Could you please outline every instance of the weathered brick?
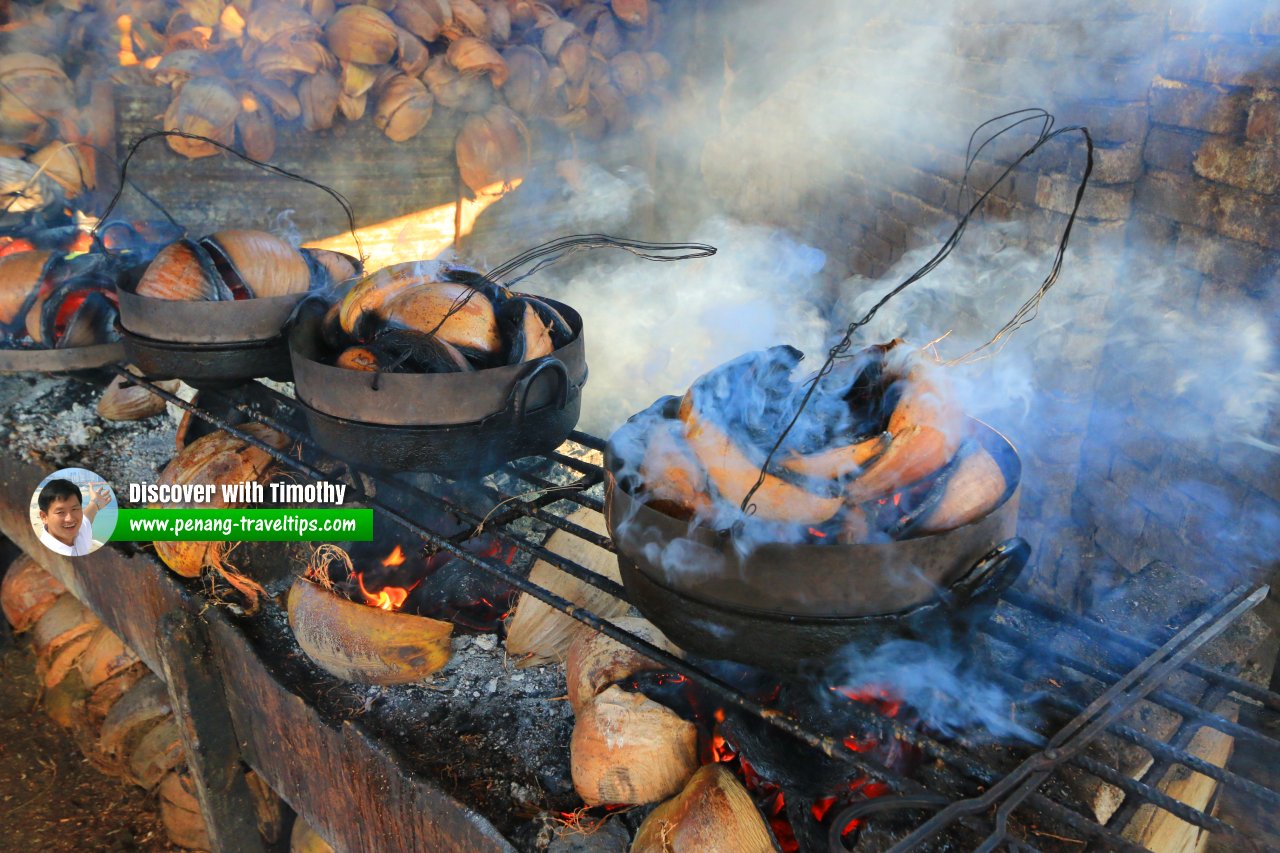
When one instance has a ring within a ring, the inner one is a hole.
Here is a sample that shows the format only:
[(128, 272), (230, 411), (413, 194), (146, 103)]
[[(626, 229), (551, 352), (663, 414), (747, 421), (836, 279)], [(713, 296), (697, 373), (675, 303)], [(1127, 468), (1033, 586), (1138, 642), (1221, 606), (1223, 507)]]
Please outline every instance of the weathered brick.
[(1242, 43), (1225, 42), (1213, 45), (1206, 55), (1203, 79), (1212, 83), (1235, 86), (1264, 87), (1280, 87), (1280, 52), (1273, 44), (1260, 42)]
[(1280, 208), (1271, 197), (1221, 185), (1216, 193), (1218, 213), (1214, 220), (1216, 230), (1231, 238), (1261, 245), (1273, 249), (1280, 249)]
[(1139, 101), (1120, 104), (1101, 102), (1081, 102), (1065, 105), (1061, 112), (1064, 121), (1071, 124), (1080, 124), (1088, 127), (1096, 141), (1127, 142), (1142, 138), (1148, 125), (1149, 111), (1146, 96)]
[(1217, 282), (1227, 282), (1244, 285), (1261, 282), (1276, 273), (1277, 255), (1258, 246), (1229, 239), (1193, 226), (1184, 226), (1178, 235), (1174, 257), (1176, 263), (1189, 267), (1203, 273)]
[(1280, 147), (1269, 145), (1239, 144), (1224, 137), (1210, 137), (1203, 142), (1194, 158), (1193, 167), (1196, 173), (1208, 179), (1255, 192), (1271, 194), (1280, 189)]
[(1095, 164), (1093, 178), (1104, 184), (1117, 184), (1135, 181), (1143, 172), (1143, 145), (1137, 140), (1130, 143), (1114, 146), (1098, 146), (1095, 152)]
[(1176, 172), (1190, 172), (1196, 154), (1205, 137), (1199, 132), (1159, 125), (1155, 125), (1150, 129), (1143, 152), (1143, 159), (1148, 166), (1155, 169)]
[(1135, 203), (1137, 209), (1182, 223), (1208, 227), (1213, 223), (1217, 204), (1218, 188), (1213, 184), (1197, 177), (1161, 171), (1150, 173), (1138, 184)]
[(1259, 89), (1254, 92), (1249, 108), (1245, 133), (1246, 139), (1252, 142), (1275, 145), (1280, 138), (1280, 91), (1273, 89)]
[[(1127, 218), (1131, 210), (1134, 193), (1133, 185), (1107, 186), (1090, 182), (1081, 201), (1079, 215), (1102, 220), (1122, 220)], [(1037, 187), (1036, 203), (1045, 209), (1067, 214), (1071, 212), (1078, 186), (1078, 180), (1064, 175), (1040, 175)]]
[(1141, 528), (1136, 534), (1130, 530), (1122, 530), (1104, 521), (1099, 523), (1094, 539), (1099, 547), (1111, 558), (1131, 572), (1137, 572), (1150, 558), (1150, 552), (1141, 538)]
[(1243, 131), (1247, 118), (1249, 95), (1247, 91), (1215, 86), (1200, 86), (1158, 77), (1151, 87), (1151, 117), (1153, 122), (1221, 134), (1238, 134)]
[(1276, 502), (1280, 502), (1280, 456), (1256, 446), (1238, 441), (1222, 444), (1218, 450), (1217, 461), (1228, 474), (1237, 478), (1252, 488)]
[[(1139, 209), (1129, 221), (1129, 227), (1126, 236), (1130, 244), (1143, 249), (1148, 246), (1165, 246), (1172, 245), (1178, 234), (1179, 225), (1164, 217), (1151, 215)], [(1140, 262), (1146, 257), (1144, 252), (1131, 259)], [(1141, 198), (1140, 192), (1138, 198), (1140, 208)]]

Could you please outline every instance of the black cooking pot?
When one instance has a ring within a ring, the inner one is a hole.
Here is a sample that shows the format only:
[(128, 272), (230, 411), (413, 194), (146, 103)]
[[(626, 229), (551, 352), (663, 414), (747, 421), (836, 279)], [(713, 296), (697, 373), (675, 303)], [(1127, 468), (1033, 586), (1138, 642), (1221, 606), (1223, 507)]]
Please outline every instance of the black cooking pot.
[(142, 266), (128, 272), (118, 284), (121, 336), (128, 359), (148, 377), (180, 379), (197, 388), (235, 385), (256, 377), (287, 381), (292, 378), (288, 347), (281, 328), (304, 294), (239, 300), (166, 300), (137, 295), (136, 288), (146, 267)]
[(927, 637), (952, 627), (962, 628), (988, 617), (1000, 594), (1020, 573), (1030, 553), (1026, 543), (1014, 537), (1021, 471), (1018, 455), (1008, 440), (984, 423), (970, 420), (971, 433), (1000, 465), (1008, 487), (995, 508), (977, 521), (942, 533), (888, 542), (850, 545), (770, 543), (758, 546), (744, 556), (736, 548), (731, 535), (669, 517), (639, 502), (616, 477), (621, 464), (611, 443), (606, 449), (606, 520), (618, 552), (621, 575), (630, 601), (680, 647), (703, 656), (737, 661), (783, 673), (805, 667), (852, 643), (875, 644), (890, 636)]
[(297, 398), (304, 410), (313, 439), (329, 453), (361, 467), (432, 472), (454, 476), (487, 473), (509, 460), (552, 451), (562, 443), (577, 424), (587, 371), (581, 316), (567, 305), (545, 298), (573, 328), (573, 339), (548, 356), (520, 364), (461, 373), (373, 373), (346, 369), (320, 362), (320, 326), (325, 306), (319, 303), (302, 305), (288, 338)]

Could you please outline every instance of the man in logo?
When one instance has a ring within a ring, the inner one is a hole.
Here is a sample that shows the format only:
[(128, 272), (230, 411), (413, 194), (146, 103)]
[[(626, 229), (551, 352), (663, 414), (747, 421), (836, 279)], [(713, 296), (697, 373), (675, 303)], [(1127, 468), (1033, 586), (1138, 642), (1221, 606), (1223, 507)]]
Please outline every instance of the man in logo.
[(99, 510), (110, 502), (110, 493), (103, 487), (91, 487), (91, 503), (86, 507), (82, 507), (80, 488), (72, 481), (60, 478), (51, 480), (41, 489), (38, 499), (39, 514), (44, 530), (37, 532), (41, 542), (52, 551), (68, 556), (79, 556), (88, 554), (93, 550), (92, 521)]

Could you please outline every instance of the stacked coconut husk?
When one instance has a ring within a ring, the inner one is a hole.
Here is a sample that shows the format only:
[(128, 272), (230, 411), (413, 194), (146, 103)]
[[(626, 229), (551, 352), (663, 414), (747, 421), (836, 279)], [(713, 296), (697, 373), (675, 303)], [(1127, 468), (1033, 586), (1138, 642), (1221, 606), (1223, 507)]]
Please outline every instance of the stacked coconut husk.
[[(99, 150), (111, 150), (115, 144), (115, 116), (111, 81), (97, 78), (92, 70), (73, 82), (64, 68), (59, 51), (46, 49), (44, 39), (17, 40), (17, 51), (10, 47), (0, 59), (0, 186), (6, 198), (5, 214), (10, 216), (59, 209), (65, 200), (74, 198), (97, 185)], [(41, 27), (50, 19), (36, 16), (23, 21), (21, 14), (34, 15), (28, 7), (14, 6), (18, 20), (8, 28)], [(30, 41), (39, 52), (20, 49)]]
[[(54, 57), (76, 48), (108, 58), (115, 79), (171, 87), (174, 95), (164, 116), (164, 128), (207, 137), (261, 159), (272, 157), (280, 127), (291, 122), (315, 132), (367, 116), (391, 139), (400, 143), (419, 134), (439, 108), (467, 114), (454, 148), (463, 180), (475, 192), (521, 178), (531, 156), (530, 121), (593, 139), (630, 124), (634, 108), (648, 98), (659, 96), (671, 67), (657, 50), (664, 12), (655, 0), (544, 0), (372, 0), (367, 4), (314, 0), (121, 0), (80, 3), (73, 21), (93, 20), (93, 27), (51, 24), (66, 18), (62, 0), (26, 13), (14, 26), (25, 30), (19, 39), (58, 104), (71, 105), (70, 85)], [(193, 159), (217, 153), (218, 148), (196, 139), (169, 138), (172, 149)], [(12, 106), (10, 123), (29, 137), (38, 117)], [(87, 127), (101, 145), (112, 140), (95, 119)]]
[[(186, 764), (178, 723), (170, 707), (168, 689), (125, 644), (34, 560), (23, 554), (10, 565), (0, 586), (0, 607), (16, 633), (30, 633), (43, 689), (43, 708), (54, 721), (69, 730), (89, 762), (103, 773), (126, 780), (158, 795), (162, 821), (173, 844), (190, 849), (210, 849), (206, 827)], [(255, 774), (247, 774), (258, 812), (259, 828), (270, 841), (279, 836), (283, 812), (278, 799)]]

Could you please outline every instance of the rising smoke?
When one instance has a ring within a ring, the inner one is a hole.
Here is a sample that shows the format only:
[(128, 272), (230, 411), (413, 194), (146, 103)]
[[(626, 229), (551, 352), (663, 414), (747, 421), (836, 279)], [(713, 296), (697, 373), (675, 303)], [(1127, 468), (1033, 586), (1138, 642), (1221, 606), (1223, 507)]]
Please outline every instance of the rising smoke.
[[(846, 275), (846, 252), (858, 251), (858, 234), (837, 217), (860, 204), (862, 220), (874, 223), (877, 208), (894, 213), (890, 189), (909, 189), (940, 168), (959, 179), (967, 135), (979, 122), (1010, 109), (1039, 104), (1070, 119), (1082, 104), (1114, 91), (1115, 59), (1128, 60), (1150, 82), (1163, 32), (1144, 20), (1087, 21), (1101, 15), (1066, 4), (987, 2), (851, 4), (812, 1), (795, 4), (735, 4), (707, 26), (707, 73), (668, 109), (666, 146), (696, 164), (696, 179), (653, 189), (663, 216), (663, 237), (703, 240), (721, 247), (720, 255), (693, 265), (654, 266), (604, 262), (538, 284), (584, 310), (593, 375), (585, 395), (584, 427), (604, 433), (663, 394), (681, 394), (693, 378), (744, 352), (789, 343), (810, 355), (801, 370), (812, 370), (844, 327), (937, 251), (927, 241), (877, 278)], [(1086, 414), (1076, 422), (1091, 431), (1087, 452), (1106, 453), (1122, 441), (1134, 420), (1156, 420), (1182, 453), (1210, 469), (1226, 444), (1278, 451), (1265, 432), (1275, 418), (1280, 387), (1273, 319), (1244, 303), (1219, 305), (1210, 313), (1170, 302), (1174, 289), (1162, 260), (1169, 250), (1131, 238), (1067, 252), (1063, 273), (1031, 324), (984, 355), (951, 371), (967, 412), (1008, 431), (1029, 458), (1052, 455), (1063, 426), (1046, 421), (1046, 399), (1060, 397), (1063, 378), (1087, 373)], [(930, 349), (941, 361), (956, 358), (984, 343), (1044, 279), (1053, 257), (1044, 232), (1016, 213), (1012, 221), (977, 223), (948, 262), (890, 303), (854, 341), (857, 346), (903, 336)], [(943, 730), (979, 725), (999, 734), (1018, 735), (1007, 722), (1008, 697), (970, 672), (960, 675), (957, 651), (891, 643), (870, 657), (849, 654), (836, 668), (843, 678), (898, 688)], [(1241, 507), (1192, 465), (1189, 476), (1141, 483), (1132, 498), (1152, 507), (1182, 506), (1187, 535), (1222, 553), (1223, 563), (1242, 566), (1271, 560), (1280, 544), (1280, 522), (1270, 507)], [(1044, 152), (1014, 177), (1034, 181), (1035, 169), (1078, 176), (1084, 156), (1076, 141)], [(1075, 352), (1082, 328), (1103, 326), (1106, 351)], [(1142, 393), (1114, 402), (1090, 391), (1118, 378)], [(935, 200), (947, 212), (933, 223), (939, 244), (955, 220), (958, 199)], [(688, 573), (705, 571), (695, 549), (677, 549)], [(1077, 523), (1065, 513), (1047, 521), (1048, 532)], [(1011, 139), (994, 158), (1002, 163), (1021, 146)], [(1123, 376), (1100, 374), (1102, 364)]]

